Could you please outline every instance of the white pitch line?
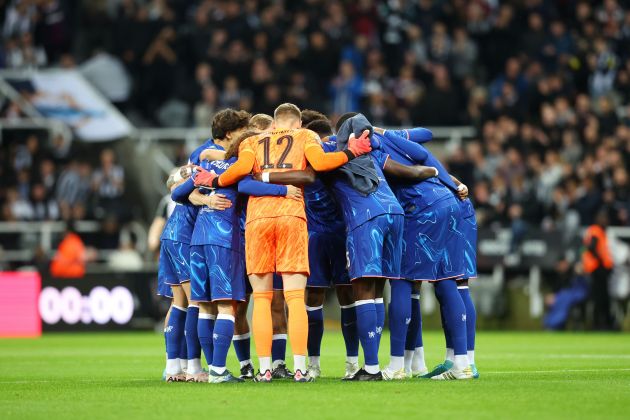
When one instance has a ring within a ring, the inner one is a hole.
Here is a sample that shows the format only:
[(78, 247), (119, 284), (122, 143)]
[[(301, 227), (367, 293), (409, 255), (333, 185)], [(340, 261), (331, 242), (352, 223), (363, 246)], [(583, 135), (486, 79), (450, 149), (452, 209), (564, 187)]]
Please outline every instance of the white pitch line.
[(479, 373), (483, 374), (498, 374), (496, 375), (505, 374), (512, 374), (533, 373), (537, 374), (554, 373), (579, 372), (586, 372), (619, 371), (630, 371), (630, 368), (606, 368), (602, 369), (568, 369), (546, 370), (537, 370), (533, 371), (529, 370), (515, 371), (488, 371), (490, 372), (482, 371)]
[[(30, 380), (8, 381), (0, 381), (0, 384), (14, 384), (37, 383), (56, 383), (69, 382), (92, 383), (98, 383), (117, 382), (121, 382), (117, 380), (114, 380), (80, 379), (76, 380), (72, 379), (65, 380)], [(132, 378), (121, 381), (123, 382), (142, 382), (157, 381), (154, 379), (136, 379)]]
[(606, 354), (602, 355), (594, 354), (533, 354), (511, 353), (489, 353), (491, 354), (482, 353), (481, 357), (500, 358), (523, 358), (530, 359), (534, 358), (545, 359), (572, 359), (570, 358), (579, 359), (630, 359), (630, 354)]

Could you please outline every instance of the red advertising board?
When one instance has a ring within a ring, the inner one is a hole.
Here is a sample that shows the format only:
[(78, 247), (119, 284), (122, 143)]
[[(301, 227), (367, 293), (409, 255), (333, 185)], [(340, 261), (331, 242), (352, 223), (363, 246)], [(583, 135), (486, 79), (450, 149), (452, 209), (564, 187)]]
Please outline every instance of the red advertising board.
[(41, 319), (39, 313), (38, 304), (41, 287), (41, 282), (40, 275), (36, 272), (0, 272), (0, 337), (40, 337), (42, 330)]

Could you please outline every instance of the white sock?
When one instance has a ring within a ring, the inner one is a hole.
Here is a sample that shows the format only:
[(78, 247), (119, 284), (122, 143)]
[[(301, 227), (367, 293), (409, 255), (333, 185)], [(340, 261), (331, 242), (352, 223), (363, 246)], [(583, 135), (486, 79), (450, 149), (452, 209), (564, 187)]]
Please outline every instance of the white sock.
[(240, 362), (240, 366), (241, 368), (247, 365), (252, 363), (251, 360), (252, 359), (248, 359)]
[(223, 367), (218, 367), (212, 366), (212, 371), (213, 371), (218, 374), (223, 374), (225, 372), (226, 368), (225, 366)]
[(417, 372), (421, 371), (426, 370), (426, 365), (424, 355), (424, 351), (423, 347), (416, 347), (414, 351), (413, 359), (412, 364), (412, 371), (416, 371)]
[(260, 372), (264, 374), (267, 370), (272, 370), (271, 365), (271, 357), (259, 357), (259, 368)]
[(446, 351), (445, 360), (450, 360), (448, 361), (454, 362), (455, 355), (454, 354), (454, 350), (451, 348), (446, 348)]
[(454, 365), (455, 369), (459, 370), (463, 370), (469, 366), (468, 359), (466, 354), (462, 355), (455, 355), (454, 358)]
[(408, 372), (412, 370), (412, 363), (414, 354), (414, 350), (405, 350), (404, 355), (404, 370)]
[(306, 356), (302, 355), (294, 355), (294, 371), (300, 370), (302, 373), (306, 373)]
[(468, 363), (472, 365), (475, 364), (475, 354), (474, 350), (469, 350), (468, 352), (467, 350)]
[(320, 356), (309, 356), (309, 365), (313, 366), (320, 367)]
[(195, 358), (197, 359), (189, 359), (187, 362), (187, 373), (192, 374), (196, 374), (201, 372), (202, 371), (201, 362), (199, 358)]
[(182, 373), (181, 363), (179, 358), (175, 359), (167, 359), (166, 366), (166, 374), (169, 375), (173, 375)]
[(365, 365), (364, 369), (370, 374), (375, 374), (379, 372), (380, 370), (380, 369), (379, 365)]
[(285, 361), (286, 360), (279, 359), (278, 360), (274, 360), (272, 365), (273, 369), (276, 369), (279, 365), (286, 364)]
[(346, 362), (353, 364), (358, 364), (358, 356), (346, 356)]
[(403, 368), (404, 366), (404, 357), (398, 356), (391, 356), (390, 359), (389, 370), (394, 372), (399, 370)]
[(182, 371), (186, 369), (187, 369), (188, 363), (187, 359), (179, 359), (180, 361), (180, 367)]

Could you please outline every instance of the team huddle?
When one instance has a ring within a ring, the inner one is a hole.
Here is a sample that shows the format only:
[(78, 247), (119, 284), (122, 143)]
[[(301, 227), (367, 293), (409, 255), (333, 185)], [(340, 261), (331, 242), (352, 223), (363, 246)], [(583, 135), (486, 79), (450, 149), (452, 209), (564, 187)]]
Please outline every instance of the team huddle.
[[(350, 113), (340, 116), (334, 131), (328, 118), (317, 111), (301, 110), (293, 104), (281, 104), (271, 116), (227, 109), (216, 114), (212, 123), (212, 137), (191, 154), (189, 164), (172, 172), (166, 184), (176, 205), (162, 232), (157, 293), (173, 299), (164, 330), (167, 358), (164, 379), (169, 382), (181, 381), (219, 383), (248, 381), (265, 382), (285, 378), (308, 383), (321, 376), (320, 351), (324, 329), (323, 306), (327, 289), (334, 286), (341, 310), (341, 328), (346, 348), (345, 381), (399, 380), (414, 377), (448, 380), (470, 379), (479, 377), (474, 361), (475, 311), (468, 289), (468, 279), (476, 277), (476, 219), (466, 186), (448, 173), (441, 163), (422, 144), (432, 139), (431, 131), (421, 128), (391, 131), (372, 126), (362, 114)], [(423, 280), (432, 282), (439, 302), (446, 343), (446, 360), (429, 372), (424, 361), (420, 306), (420, 284)], [(389, 306), (390, 363), (381, 370), (378, 354), (385, 318), (383, 291), (387, 280), (391, 289)], [(253, 302), (252, 330), (259, 371), (255, 373), (250, 354), (250, 328), (246, 315), (250, 298)], [(227, 354), (232, 343), (241, 367), (240, 375), (226, 369)], [(285, 360), (287, 336), (293, 353), (293, 372), (288, 369)], [(364, 366), (359, 366), (359, 346), (363, 350)], [(209, 369), (201, 368), (202, 351)]]

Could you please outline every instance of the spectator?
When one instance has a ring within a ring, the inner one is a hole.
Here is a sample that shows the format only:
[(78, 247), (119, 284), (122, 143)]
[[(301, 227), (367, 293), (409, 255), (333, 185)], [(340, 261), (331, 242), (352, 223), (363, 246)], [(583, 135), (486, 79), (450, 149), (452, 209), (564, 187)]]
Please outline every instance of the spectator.
[(589, 226), (585, 234), (583, 242), (586, 249), (582, 255), (582, 262), (586, 273), (590, 275), (591, 279), (591, 295), (594, 306), (594, 328), (600, 330), (609, 330), (613, 328), (610, 304), (609, 285), (610, 275), (613, 268), (613, 262), (611, 253), (608, 247), (608, 241), (605, 229), (608, 224), (607, 215), (603, 212), (599, 212), (593, 225)]
[(47, 197), (46, 189), (44, 185), (39, 183), (33, 185), (31, 192), (31, 203), (30, 203), (33, 213), (32, 220), (39, 221), (50, 221), (59, 219), (59, 209), (56, 201)]
[(198, 127), (208, 127), (214, 115), (218, 109), (216, 89), (211, 85), (203, 86), (202, 95), (202, 100), (195, 105), (194, 114), (195, 125)]
[(332, 108), (335, 115), (339, 115), (345, 112), (359, 110), (359, 102), (362, 94), (363, 82), (360, 76), (357, 75), (353, 65), (350, 61), (342, 61), (340, 65), (339, 75), (333, 81), (331, 87), (332, 100), (333, 104)]
[(97, 201), (97, 217), (103, 217), (108, 214), (116, 215), (120, 218), (127, 216), (125, 213), (126, 207), (122, 198), (124, 191), (124, 172), (123, 168), (115, 163), (115, 157), (113, 149), (105, 149), (101, 152), (100, 159), (101, 166), (93, 172), (92, 179), (92, 190), (94, 191)]
[(69, 221), (66, 226), (65, 234), (50, 265), (50, 272), (53, 277), (70, 278), (82, 278), (85, 274), (85, 266), (88, 255), (84, 244), (81, 238), (76, 232), (72, 221)]
[(56, 191), (56, 198), (59, 204), (62, 219), (67, 220), (80, 220), (85, 218), (87, 213), (87, 207), (90, 191), (90, 183), (91, 169), (88, 163), (73, 160), (61, 174), (58, 181)]

